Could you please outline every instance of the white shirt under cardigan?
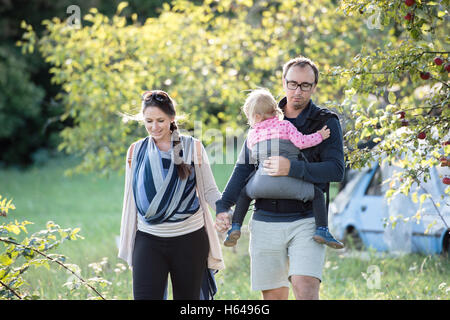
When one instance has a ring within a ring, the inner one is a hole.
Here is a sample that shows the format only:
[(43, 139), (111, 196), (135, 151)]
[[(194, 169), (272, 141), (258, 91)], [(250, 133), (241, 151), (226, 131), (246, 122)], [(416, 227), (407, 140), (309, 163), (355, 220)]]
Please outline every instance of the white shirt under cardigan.
[[(193, 138), (195, 142), (194, 145), (194, 152), (196, 156), (192, 157), (194, 161), (197, 195), (200, 202), (200, 209), (193, 217), (198, 213), (203, 215), (203, 221), (208, 237), (210, 248), (208, 256), (208, 268), (216, 270), (221, 270), (225, 268), (219, 239), (213, 223), (212, 217), (207, 204), (215, 210), (215, 203), (221, 196), (214, 179), (206, 152), (201, 142), (197, 139)], [(125, 172), (125, 183), (119, 247), (118, 257), (126, 261), (131, 268), (132, 266), (132, 256), (134, 245), (134, 241), (138, 224), (138, 214), (134, 198), (132, 187), (132, 177), (131, 166), (128, 162), (131, 146), (127, 152), (127, 158)], [(131, 162), (135, 161), (136, 152), (132, 153)], [(145, 138), (134, 143), (136, 144), (141, 143)]]

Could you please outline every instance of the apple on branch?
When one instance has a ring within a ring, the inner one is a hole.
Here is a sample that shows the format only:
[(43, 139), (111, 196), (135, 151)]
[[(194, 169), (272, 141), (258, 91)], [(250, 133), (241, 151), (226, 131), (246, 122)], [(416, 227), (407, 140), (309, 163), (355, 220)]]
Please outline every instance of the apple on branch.
[(412, 20), (413, 15), (409, 12), (404, 16), (404, 20), (405, 19), (409, 21)]
[(428, 80), (430, 78), (431, 74), (428, 72), (421, 72), (420, 75), (421, 79), (426, 80)]
[(443, 64), (444, 61), (441, 57), (437, 57), (434, 59), (434, 63), (439, 66)]
[(446, 68), (444, 69), (448, 72), (450, 72), (450, 63), (447, 63), (444, 68)]
[(401, 119), (404, 119), (406, 114), (404, 111), (400, 111), (395, 114), (399, 115), (400, 120)]
[(414, 15), (415, 14), (413, 14), (410, 12), (409, 12), (402, 18), (405, 18), (405, 20), (411, 21)]
[(450, 162), (448, 158), (444, 156), (439, 159), (440, 161), (440, 166), (443, 167), (450, 166)]

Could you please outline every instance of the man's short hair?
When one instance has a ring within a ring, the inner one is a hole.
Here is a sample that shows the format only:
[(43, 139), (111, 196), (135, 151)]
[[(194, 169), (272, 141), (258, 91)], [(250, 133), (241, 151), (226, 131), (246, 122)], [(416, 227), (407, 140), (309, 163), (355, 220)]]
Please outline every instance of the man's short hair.
[(315, 77), (315, 79), (314, 83), (317, 85), (319, 77), (319, 72), (318, 68), (314, 62), (308, 58), (307, 58), (303, 56), (299, 56), (297, 57), (292, 59), (285, 63), (283, 67), (283, 79), (285, 79), (287, 73), (290, 68), (293, 67), (298, 66), (303, 68), (304, 67), (308, 65), (313, 69)]

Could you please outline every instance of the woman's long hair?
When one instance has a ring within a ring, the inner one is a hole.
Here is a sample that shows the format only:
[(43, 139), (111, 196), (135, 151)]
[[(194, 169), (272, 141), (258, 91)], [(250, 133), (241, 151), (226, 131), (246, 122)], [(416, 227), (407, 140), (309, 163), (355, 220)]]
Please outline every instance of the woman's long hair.
[[(146, 91), (142, 96), (142, 108), (141, 113), (143, 114), (146, 108), (151, 107), (157, 107), (167, 115), (175, 119), (176, 115), (175, 104), (174, 100), (165, 92), (161, 90), (155, 90), (151, 91)], [(174, 158), (174, 164), (176, 168), (179, 178), (183, 180), (188, 178), (191, 173), (191, 166), (184, 163), (182, 157), (183, 153), (182, 146), (180, 140), (180, 135), (177, 124), (174, 119), (170, 126), (170, 130), (172, 133), (173, 148)]]

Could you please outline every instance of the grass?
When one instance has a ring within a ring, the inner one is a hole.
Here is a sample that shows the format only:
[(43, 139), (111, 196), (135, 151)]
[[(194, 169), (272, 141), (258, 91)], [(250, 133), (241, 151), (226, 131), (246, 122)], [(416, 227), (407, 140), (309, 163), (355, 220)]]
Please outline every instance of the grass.
[[(74, 263), (80, 266), (82, 276), (86, 279), (97, 276), (103, 277), (111, 283), (100, 290), (108, 299), (132, 299), (131, 271), (122, 260), (117, 258), (116, 238), (119, 234), (122, 204), (124, 179), (123, 175), (113, 174), (108, 178), (101, 178), (91, 175), (64, 176), (63, 171), (76, 163), (75, 159), (55, 159), (43, 167), (22, 171), (12, 169), (0, 170), (0, 195), (12, 199), (16, 207), (5, 220), (28, 220), (34, 223), (28, 227), (29, 233), (44, 229), (47, 221), (51, 220), (63, 227), (80, 227), (84, 239), (64, 242), (56, 251), (69, 257), (68, 263)], [(450, 262), (439, 256), (427, 256), (415, 254), (396, 256), (369, 251), (361, 252), (327, 250), (326, 260), (320, 293), (321, 299), (450, 299)], [(217, 274), (216, 279), (219, 290), (216, 299), (261, 299), (261, 293), (250, 290), (250, 268), (248, 252), (248, 233), (244, 231), (236, 248), (222, 247), (227, 268)], [(87, 290), (70, 291), (64, 284), (72, 278), (67, 272), (55, 266), (48, 270), (44, 268), (27, 270), (26, 279), (31, 287), (44, 299), (86, 299), (93, 295)], [(214, 165), (213, 170), (219, 189), (223, 189), (232, 171), (232, 165)], [(378, 285), (370, 285), (373, 278), (372, 268), (381, 272)], [(331, 196), (337, 192), (334, 188)], [(290, 299), (294, 298), (291, 290)]]

